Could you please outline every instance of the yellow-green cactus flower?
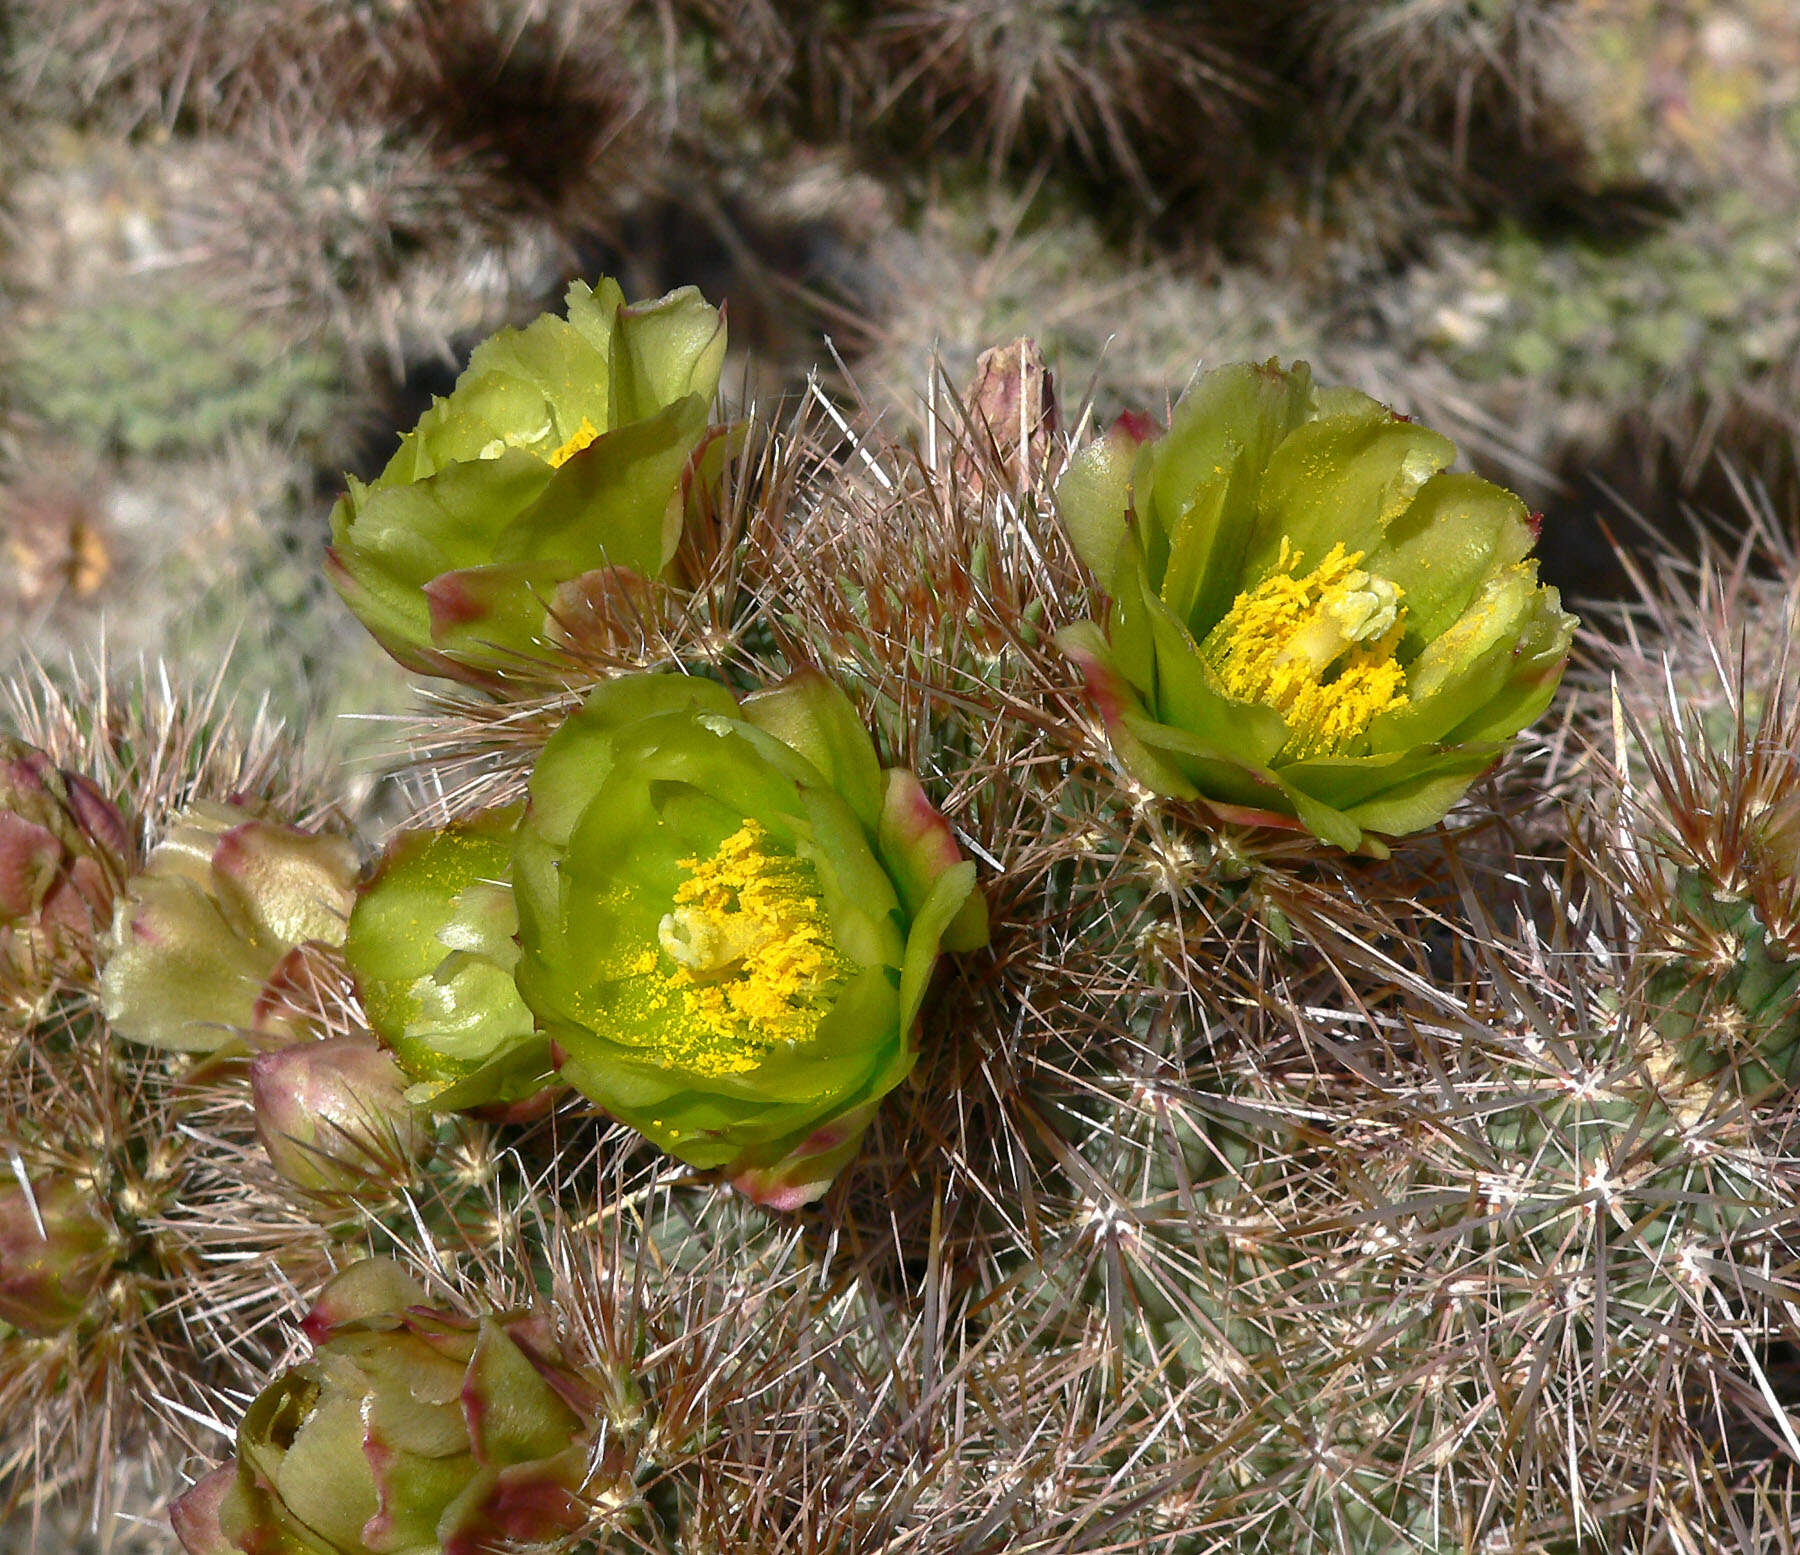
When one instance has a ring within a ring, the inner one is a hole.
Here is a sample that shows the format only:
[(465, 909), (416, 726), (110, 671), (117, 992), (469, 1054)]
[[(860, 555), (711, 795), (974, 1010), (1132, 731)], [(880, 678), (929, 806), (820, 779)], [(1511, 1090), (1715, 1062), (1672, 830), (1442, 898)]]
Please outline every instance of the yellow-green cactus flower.
[(351, 914), (345, 952), (373, 1030), (392, 1051), (415, 1085), (409, 1094), (417, 1101), (445, 1111), (524, 1098), (537, 1092), (552, 1078), (548, 1047), (514, 986), (518, 925), (510, 881), (513, 837), (523, 807), (514, 806), (481, 814), (443, 829), (408, 831), (395, 839), (362, 889)]
[(1354, 390), (1316, 389), (1304, 364), (1285, 370), (1274, 364), (1227, 366), (1204, 375), (1177, 404), (1167, 432), (1129, 415), (1074, 459), (1057, 487), (1057, 507), (1079, 552), (1111, 596), (1105, 623), (1077, 622), (1058, 639), (1081, 668), (1121, 765), (1154, 793), (1203, 802), (1225, 821), (1302, 828), (1343, 849), (1384, 852), (1383, 839), (1433, 826), (1549, 702), (1561, 677), (1576, 622), (1537, 578), (1536, 523), (1518, 497), (1476, 476), (1449, 470), (1455, 446)]
[(475, 1555), (477, 1551), (538, 1545), (579, 1529), (587, 1517), (581, 1498), (599, 1394), (577, 1368), (565, 1361), (548, 1322), (526, 1312), (492, 1312), (473, 1317), (432, 1307), (424, 1290), (392, 1261), (372, 1258), (352, 1265), (328, 1286), (303, 1326), (316, 1351), (312, 1358), (277, 1377), (250, 1405), (239, 1428), (236, 1459), (201, 1481), (170, 1509), (171, 1523), (189, 1555)]
[(545, 652), (593, 599), (615, 593), (608, 578), (657, 579), (670, 564), (680, 542), (689, 487), (705, 449), (717, 442), (708, 420), (726, 349), (723, 317), (690, 287), (629, 307), (616, 283), (603, 278), (594, 290), (578, 282), (567, 293), (567, 318), (544, 315), (522, 330), (504, 330), (477, 347), (450, 395), (435, 402), (377, 478), (366, 485), (353, 479), (333, 512), (328, 570), (342, 597), (382, 646), (409, 669), (479, 684)]
[(244, 1031), (285, 1035), (280, 1007), (283, 981), (311, 947), (342, 945), (360, 861), (354, 844), (346, 837), (303, 831), (241, 806), (199, 801), (177, 814), (142, 872), (128, 880), (115, 920), (100, 982), (103, 1013), (119, 1035), (163, 1049), (212, 1052)]
[(816, 1199), (854, 1152), (879, 1102), (914, 1066), (914, 1028), (939, 949), (970, 950), (986, 942), (985, 906), (947, 826), (910, 772), (881, 769), (868, 733), (838, 687), (810, 671), (739, 702), (720, 685), (698, 678), (638, 674), (603, 685), (548, 743), (534, 772), (513, 859), (522, 949), (517, 985), (557, 1050), (562, 1076), (612, 1114), (691, 1166), (725, 1169), (742, 1192), (781, 1209)]

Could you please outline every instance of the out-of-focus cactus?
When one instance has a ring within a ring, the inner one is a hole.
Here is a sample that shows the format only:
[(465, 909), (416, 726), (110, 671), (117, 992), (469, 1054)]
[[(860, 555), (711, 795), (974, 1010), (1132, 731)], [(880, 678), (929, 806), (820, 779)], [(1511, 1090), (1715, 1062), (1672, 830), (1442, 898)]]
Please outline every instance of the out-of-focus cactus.
[(1074, 460), (1057, 487), (1058, 507), (1080, 552), (1113, 598), (1105, 629), (1090, 621), (1065, 630), (1059, 641), (1081, 666), (1121, 764), (1154, 792), (1203, 801), (1226, 820), (1303, 828), (1338, 847), (1382, 852), (1381, 839), (1432, 826), (1546, 706), (1561, 676), (1575, 622), (1536, 577), (1533, 526), (1521, 500), (1478, 477), (1449, 472), (1454, 446), (1356, 391), (1316, 390), (1304, 364), (1284, 372), (1273, 362), (1214, 370), (1180, 400), (1167, 434), (1129, 416)]
[(236, 1460), (203, 1481), (174, 1506), (171, 1519), (188, 1555), (283, 1551), (352, 1555), (400, 1550), (459, 1555), (501, 1538), (534, 1544), (576, 1531), (585, 1519), (581, 1496), (599, 1403), (592, 1385), (560, 1357), (555, 1335), (541, 1317), (521, 1312), (485, 1312), (473, 1317), (432, 1306), (424, 1289), (391, 1261), (365, 1259), (328, 1285), (305, 1324), (315, 1356), (280, 1376), (253, 1401), (239, 1429)]
[(914, 1066), (914, 1027), (940, 948), (971, 950), (987, 939), (984, 903), (946, 825), (908, 771), (880, 769), (871, 740), (843, 692), (814, 672), (739, 702), (717, 684), (693, 677), (629, 676), (602, 686), (548, 743), (531, 779), (531, 803), (517, 839), (514, 878), (523, 950), (517, 985), (559, 1051), (562, 1076), (661, 1147), (697, 1167), (725, 1167), (742, 1190), (761, 1201), (788, 1208), (818, 1197), (853, 1154), (880, 1101)]
[(317, 438), (328, 429), (337, 410), (338, 363), (315, 344), (299, 346), (271, 325), (191, 291), (167, 288), (160, 293), (136, 287), (43, 322), (22, 333), (16, 358), (19, 393), (45, 420), (71, 437), (100, 449), (165, 456), (210, 452), (237, 435), (265, 430), (290, 438)]
[(418, 1099), (447, 1110), (522, 1097), (540, 1089), (552, 1078), (548, 1044), (534, 1036), (534, 1019), (514, 988), (518, 921), (510, 885), (512, 840), (522, 809), (516, 806), (486, 813), (439, 831), (406, 831), (389, 846), (372, 877), (359, 891), (344, 949), (372, 1027), (419, 1085)]
[(185, 1051), (214, 1051), (240, 1032), (269, 1029), (281, 1006), (282, 974), (321, 947), (341, 946), (354, 897), (358, 852), (346, 837), (298, 830), (240, 806), (200, 800), (175, 817), (144, 871), (127, 884), (100, 979), (104, 1014), (118, 1034), (153, 1046)]
[(66, 1175), (0, 1185), (0, 1320), (29, 1335), (48, 1335), (77, 1324), (123, 1251), (124, 1244), (96, 1186)]
[(257, 1131), (275, 1169), (292, 1184), (318, 1195), (360, 1197), (389, 1195), (408, 1185), (432, 1143), (430, 1130), (406, 1098), (405, 1077), (390, 1055), (355, 1038), (328, 1038), (258, 1054), (250, 1061), (250, 1083)]
[(481, 683), (540, 658), (558, 642), (580, 637), (588, 599), (622, 576), (655, 581), (674, 559), (682, 534), (689, 490), (710, 447), (708, 420), (726, 349), (723, 318), (690, 287), (649, 303), (627, 306), (616, 283), (603, 279), (595, 291), (577, 282), (568, 293), (566, 319), (545, 315), (522, 331), (503, 331), (478, 347), (451, 395), (434, 403), (374, 483), (352, 482), (332, 515), (331, 575), (344, 599), (382, 645), (408, 669)]
[(62, 978), (93, 969), (98, 939), (110, 919), (112, 906), (135, 849), (120, 812), (83, 776), (58, 770), (44, 753), (13, 738), (0, 739), (0, 1000), (27, 1008), (40, 1004)]

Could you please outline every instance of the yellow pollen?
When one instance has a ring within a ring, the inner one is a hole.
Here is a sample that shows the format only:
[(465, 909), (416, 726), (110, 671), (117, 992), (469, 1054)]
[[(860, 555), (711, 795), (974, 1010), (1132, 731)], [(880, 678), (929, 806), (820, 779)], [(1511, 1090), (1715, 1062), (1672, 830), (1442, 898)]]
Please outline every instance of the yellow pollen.
[(1298, 560), (1285, 537), (1276, 571), (1257, 586), (1238, 595), (1228, 613), (1208, 635), (1201, 649), (1229, 697), (1269, 705), (1285, 718), (1291, 733), (1280, 754), (1292, 759), (1346, 753), (1379, 714), (1406, 705), (1405, 670), (1393, 657), (1405, 625), (1399, 587), (1358, 567), (1363, 553), (1348, 553), (1340, 541), (1310, 574), (1294, 576)]
[(585, 415), (576, 431), (561, 445), (546, 456), (546, 462), (553, 468), (559, 468), (571, 457), (591, 445), (600, 435), (598, 430)]
[(797, 1046), (810, 1041), (852, 965), (838, 948), (820, 897), (815, 871), (808, 861), (770, 851), (764, 829), (748, 819), (708, 857), (681, 860), (689, 876), (676, 890), (672, 909), (658, 924), (658, 950), (642, 952), (631, 969), (659, 987), (651, 1008), (667, 1009), (670, 999), (680, 1000), (681, 1018), (658, 1044), (668, 1062), (703, 1075), (726, 1075), (751, 1071), (779, 1046)]

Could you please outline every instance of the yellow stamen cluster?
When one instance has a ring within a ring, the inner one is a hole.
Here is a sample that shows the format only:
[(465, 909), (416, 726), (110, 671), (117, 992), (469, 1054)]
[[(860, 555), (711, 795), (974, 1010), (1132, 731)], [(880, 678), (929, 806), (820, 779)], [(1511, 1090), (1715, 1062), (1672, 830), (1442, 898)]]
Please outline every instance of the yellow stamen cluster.
[(546, 462), (553, 468), (559, 468), (575, 454), (585, 449), (599, 437), (599, 431), (588, 418), (584, 416), (575, 432), (562, 444), (546, 456)]
[(1339, 542), (1311, 573), (1294, 576), (1298, 559), (1284, 538), (1276, 572), (1239, 596), (1201, 647), (1229, 697), (1268, 704), (1282, 715), (1292, 732), (1281, 754), (1292, 759), (1345, 753), (1380, 714), (1406, 704), (1405, 671), (1393, 656), (1404, 628), (1404, 611), (1397, 586), (1360, 568), (1362, 553), (1348, 553)]
[(749, 819), (709, 857), (681, 860), (690, 877), (677, 888), (673, 908), (658, 925), (659, 951), (646, 951), (633, 969), (652, 983), (651, 1010), (665, 1011), (679, 999), (682, 1018), (658, 1043), (669, 1063), (703, 1075), (737, 1074), (756, 1068), (777, 1045), (797, 1046), (810, 1041), (849, 969), (825, 915), (813, 867), (805, 861), (771, 851), (765, 829)]

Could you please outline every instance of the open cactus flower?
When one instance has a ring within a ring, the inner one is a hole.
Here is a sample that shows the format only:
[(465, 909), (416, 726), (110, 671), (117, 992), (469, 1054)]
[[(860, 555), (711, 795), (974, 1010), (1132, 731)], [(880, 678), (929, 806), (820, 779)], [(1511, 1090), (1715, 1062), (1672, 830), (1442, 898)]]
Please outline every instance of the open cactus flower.
[(911, 772), (881, 769), (869, 736), (841, 689), (810, 671), (739, 702), (720, 685), (698, 678), (638, 674), (602, 685), (550, 740), (535, 769), (514, 856), (521, 945), (517, 985), (559, 1054), (561, 1075), (603, 1108), (691, 1166), (722, 1169), (756, 1201), (787, 1209), (817, 1198), (853, 1154), (881, 1099), (907, 1076), (915, 1060), (914, 1030), (939, 949), (970, 950), (986, 942), (986, 916), (973, 871)]
[(1534, 522), (1518, 497), (1474, 475), (1450, 470), (1454, 445), (1354, 390), (1316, 388), (1303, 363), (1285, 370), (1273, 363), (1232, 365), (1205, 374), (1178, 403), (1166, 433), (1130, 415), (1076, 457), (1057, 487), (1057, 507), (1079, 552), (1111, 597), (1105, 622), (1077, 622), (1058, 639), (1082, 670), (1121, 766), (1155, 794), (1203, 802), (1223, 821), (1302, 829), (1345, 850), (1385, 851), (1383, 840), (1433, 826), (1551, 700), (1577, 623), (1537, 579)]
[(647, 303), (626, 306), (618, 284), (604, 278), (593, 290), (578, 281), (567, 294), (567, 318), (544, 315), (522, 330), (504, 330), (477, 347), (450, 395), (435, 402), (374, 482), (351, 481), (333, 513), (329, 573), (346, 602), (384, 648), (410, 670), (482, 684), (543, 656), (601, 599), (632, 593), (665, 573), (679, 549), (692, 482), (721, 442), (708, 420), (726, 349), (723, 316), (689, 286)]

